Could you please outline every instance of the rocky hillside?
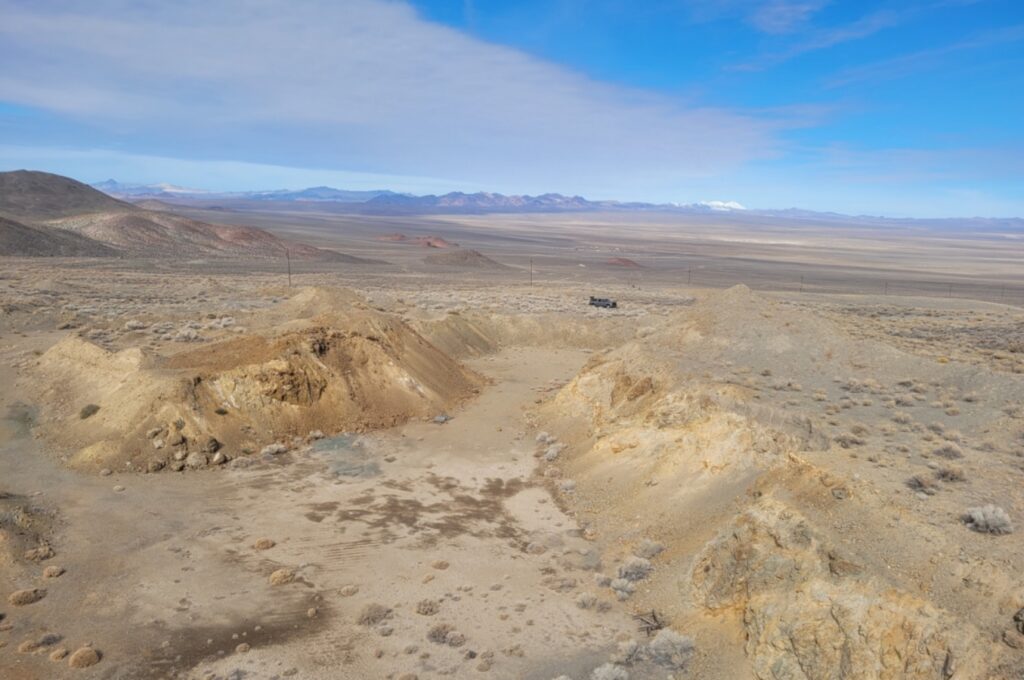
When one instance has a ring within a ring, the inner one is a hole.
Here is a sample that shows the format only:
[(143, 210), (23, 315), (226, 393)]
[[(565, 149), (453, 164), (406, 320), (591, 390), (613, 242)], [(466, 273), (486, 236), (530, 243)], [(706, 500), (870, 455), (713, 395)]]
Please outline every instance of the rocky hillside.
[(15, 257), (109, 257), (118, 255), (118, 251), (104, 244), (82, 235), (57, 228), (42, 226), (29, 226), (0, 216), (0, 254)]
[(66, 256), (199, 257), (284, 258), (286, 249), (295, 259), (335, 261), (359, 264), (371, 261), (282, 239), (264, 230), (253, 227), (208, 224), (163, 211), (148, 210), (120, 201), (75, 180), (47, 173), (27, 171), (0, 173), (0, 216), (9, 219), (0, 224), (0, 256), (33, 256), (62, 255)]

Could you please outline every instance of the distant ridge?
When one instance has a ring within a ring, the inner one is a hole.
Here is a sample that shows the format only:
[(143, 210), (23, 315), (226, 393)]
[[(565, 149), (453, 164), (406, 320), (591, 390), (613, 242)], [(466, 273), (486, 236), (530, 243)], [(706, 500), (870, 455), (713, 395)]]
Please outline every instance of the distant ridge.
[(292, 258), (357, 264), (376, 262), (279, 238), (268, 231), (254, 227), (211, 224), (191, 219), (166, 211), (151, 211), (116, 199), (94, 188), (66, 177), (42, 172), (20, 170), (0, 173), (0, 247), (2, 256), (61, 256), (104, 257), (119, 256), (172, 258), (189, 257), (223, 257), (280, 260), (287, 250)]

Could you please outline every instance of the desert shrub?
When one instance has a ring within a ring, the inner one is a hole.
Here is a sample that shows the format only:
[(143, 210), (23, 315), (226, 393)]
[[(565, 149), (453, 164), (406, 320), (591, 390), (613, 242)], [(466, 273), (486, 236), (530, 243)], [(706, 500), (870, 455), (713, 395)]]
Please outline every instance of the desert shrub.
[(850, 448), (856, 446), (862, 446), (867, 442), (861, 437), (851, 433), (844, 433), (835, 437), (834, 440), (837, 444), (843, 448)]
[(616, 664), (628, 666), (641, 659), (644, 651), (641, 645), (635, 640), (630, 639), (619, 643), (617, 649), (610, 657), (611, 661)]
[(662, 544), (645, 538), (641, 542), (634, 550), (635, 555), (642, 558), (651, 559), (663, 552), (665, 548)]
[(370, 626), (378, 624), (388, 618), (392, 615), (392, 610), (380, 604), (373, 603), (365, 606), (360, 613), (357, 620), (359, 624), (366, 626)]
[(959, 430), (949, 430), (942, 434), (943, 438), (947, 441), (954, 442), (958, 443), (962, 441), (963, 437)]
[(912, 419), (910, 415), (901, 411), (896, 413), (892, 416), (892, 420), (897, 423), (905, 425), (910, 423)]
[(936, 434), (940, 434), (940, 435), (944, 432), (945, 428), (944, 424), (940, 422), (933, 422), (926, 427), (930, 430)]
[(466, 637), (462, 634), (456, 631), (452, 625), (446, 623), (442, 623), (436, 625), (429, 629), (427, 636), (428, 640), (437, 644), (445, 644), (454, 647), (459, 647), (465, 643)]
[(930, 495), (934, 495), (940, 488), (936, 482), (931, 478), (921, 475), (916, 475), (907, 480), (906, 484), (910, 489)]
[(424, 599), (417, 603), (416, 612), (421, 615), (429, 616), (437, 614), (440, 610), (440, 605), (436, 600)]
[(963, 451), (957, 444), (950, 442), (933, 449), (932, 454), (939, 457), (949, 459), (958, 459), (963, 457)]
[(620, 579), (626, 579), (630, 581), (640, 581), (647, 577), (653, 569), (653, 566), (649, 560), (641, 557), (634, 556), (630, 556), (618, 567), (618, 575)]
[(597, 598), (593, 594), (587, 593), (581, 593), (576, 599), (577, 606), (581, 609), (592, 609), (597, 602)]
[(663, 667), (675, 670), (681, 670), (685, 668), (694, 651), (694, 645), (691, 639), (668, 628), (661, 629), (647, 647), (647, 656), (654, 663)]
[(962, 468), (957, 467), (945, 466), (936, 471), (935, 475), (937, 479), (947, 482), (959, 482), (966, 481), (966, 476)]
[(620, 666), (611, 663), (607, 663), (594, 669), (590, 676), (590, 680), (629, 680), (629, 675), (628, 671)]
[(970, 508), (963, 517), (963, 521), (972, 529), (978, 532), (999, 535), (1009, 534), (1013, 532), (1012, 522), (1008, 514), (1001, 508), (991, 504), (979, 507)]
[(86, 419), (90, 417), (96, 413), (100, 410), (99, 406), (95, 404), (88, 404), (80, 410), (79, 415), (80, 419)]
[(625, 600), (635, 591), (635, 587), (632, 581), (624, 578), (618, 578), (611, 581), (610, 586), (620, 600)]

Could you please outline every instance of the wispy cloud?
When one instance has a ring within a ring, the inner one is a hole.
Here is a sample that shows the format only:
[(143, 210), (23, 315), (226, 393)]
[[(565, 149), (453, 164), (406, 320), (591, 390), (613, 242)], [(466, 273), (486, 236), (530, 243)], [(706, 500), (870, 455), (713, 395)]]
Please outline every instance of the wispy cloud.
[(275, 162), (284, 157), (311, 167), (341, 167), (413, 175), (488, 178), (497, 185), (518, 188), (612, 185), (620, 177), (672, 176), (676, 181), (720, 172), (773, 152), (780, 123), (735, 110), (687, 105), (669, 96), (601, 83), (512, 49), (489, 44), (449, 28), (425, 21), (407, 3), (378, 0), (265, 0), (261, 2), (188, 0), (172, 3), (138, 3), (127, 0), (27, 2), (0, 0), (0, 100), (45, 109), (134, 139), (150, 138), (215, 157), (234, 157), (255, 162)]
[(842, 44), (867, 38), (889, 28), (897, 26), (905, 21), (909, 14), (886, 10), (882, 10), (867, 15), (853, 22), (844, 25), (814, 30), (806, 37), (782, 50), (761, 55), (753, 60), (731, 66), (728, 70), (743, 71), (761, 71), (778, 65), (805, 54), (837, 46)]
[(836, 75), (827, 82), (828, 87), (838, 87), (867, 82), (873, 82), (903, 78), (923, 71), (938, 68), (948, 61), (948, 57), (967, 51), (982, 49), (1004, 44), (1024, 42), (1024, 24), (1018, 24), (997, 29), (981, 32), (950, 44), (930, 49), (922, 50), (844, 70)]
[(776, 34), (790, 33), (805, 26), (809, 19), (828, 3), (824, 0), (775, 0), (758, 5), (749, 16), (748, 21), (754, 26), (765, 33)]

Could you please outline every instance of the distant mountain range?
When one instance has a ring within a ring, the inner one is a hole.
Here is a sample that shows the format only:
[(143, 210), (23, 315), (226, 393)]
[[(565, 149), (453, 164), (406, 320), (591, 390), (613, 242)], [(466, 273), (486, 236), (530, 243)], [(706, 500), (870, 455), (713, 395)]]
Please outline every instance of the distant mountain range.
[(416, 195), (385, 190), (350, 190), (321, 186), (297, 190), (274, 190), (231, 192), (216, 192), (198, 189), (191, 189), (164, 183), (146, 185), (122, 183), (112, 179), (90, 185), (114, 197), (136, 201), (144, 199), (235, 202), (240, 201), (261, 201), (350, 204), (349, 208), (355, 212), (411, 213), (549, 212), (611, 210), (648, 210), (703, 212), (726, 212), (745, 209), (737, 202), (712, 201), (685, 205), (616, 201), (612, 200), (592, 201), (579, 196), (567, 196), (556, 193), (548, 193), (536, 196), (524, 195), (509, 195), (487, 192), (468, 193), (452, 192), (441, 195)]
[(296, 190), (279, 190), (220, 192), (186, 188), (169, 184), (127, 184), (111, 179), (91, 185), (110, 196), (150, 207), (155, 200), (165, 203), (167, 208), (183, 205), (211, 210), (252, 210), (269, 209), (271, 204), (280, 209), (301, 209), (348, 214), (389, 215), (581, 212), (592, 211), (637, 212), (660, 212), (744, 220), (749, 222), (780, 221), (851, 227), (924, 228), (953, 231), (962, 230), (1024, 233), (1024, 218), (946, 218), (918, 219), (820, 212), (792, 208), (775, 210), (749, 209), (734, 201), (704, 201), (691, 204), (631, 202), (611, 200), (590, 200), (583, 197), (549, 193), (538, 195), (507, 195), (489, 192), (416, 195), (385, 190), (348, 190), (322, 186)]
[(199, 189), (192, 189), (166, 183), (148, 184), (134, 184), (118, 182), (112, 178), (90, 186), (110, 195), (121, 198), (232, 198), (267, 201), (324, 201), (361, 203), (381, 196), (398, 195), (388, 190), (345, 190), (324, 186), (312, 187), (300, 190), (278, 190), (235, 192), (216, 192)]

